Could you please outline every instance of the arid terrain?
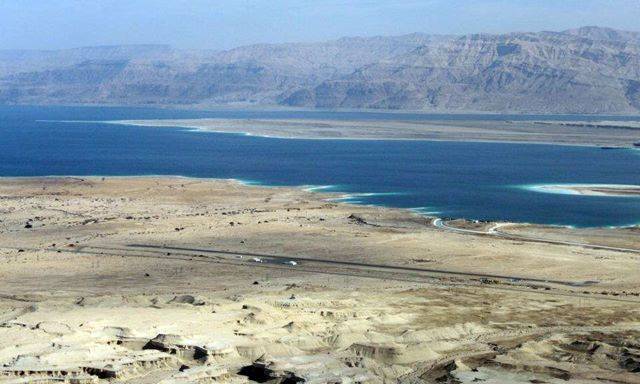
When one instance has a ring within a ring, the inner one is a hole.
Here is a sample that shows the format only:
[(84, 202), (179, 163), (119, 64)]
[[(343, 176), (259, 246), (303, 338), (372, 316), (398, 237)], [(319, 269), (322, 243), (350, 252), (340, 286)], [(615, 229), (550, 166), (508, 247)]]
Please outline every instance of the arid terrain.
[(593, 114), (620, 114), (637, 115), (640, 111), (640, 32), (586, 26), (562, 31), (518, 32), (496, 34), (472, 33), (461, 35), (438, 35), (415, 33), (394, 36), (346, 37), (327, 41), (245, 45), (225, 50), (213, 50), (202, 47), (187, 50), (167, 45), (135, 45), (91, 46), (69, 49), (25, 50), (0, 50), (0, 104), (41, 104), (216, 106), (265, 106), (341, 109), (412, 110), (440, 113), (462, 112)]
[(638, 228), (577, 230), (552, 227), (436, 220), (406, 211), (336, 203), (328, 200), (332, 195), (309, 192), (302, 189), (247, 186), (234, 181), (179, 178), (7, 178), (0, 180), (0, 383), (241, 383), (245, 382), (298, 383), (640, 383), (640, 233)]

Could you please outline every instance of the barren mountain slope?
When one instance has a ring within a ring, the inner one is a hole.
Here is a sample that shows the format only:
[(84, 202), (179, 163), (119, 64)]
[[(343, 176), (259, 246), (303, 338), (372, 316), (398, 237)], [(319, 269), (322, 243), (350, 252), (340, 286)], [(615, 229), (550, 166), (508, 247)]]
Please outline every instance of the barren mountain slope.
[(321, 43), (266, 44), (241, 47), (227, 51), (179, 50), (164, 46), (146, 46), (100, 47), (61, 51), (0, 51), (0, 103), (198, 104), (203, 105), (236, 104), (334, 108), (358, 108), (553, 113), (636, 113), (640, 108), (640, 38), (638, 33), (593, 27), (560, 32), (516, 33), (499, 35), (433, 36), (419, 34), (391, 37), (347, 38)]

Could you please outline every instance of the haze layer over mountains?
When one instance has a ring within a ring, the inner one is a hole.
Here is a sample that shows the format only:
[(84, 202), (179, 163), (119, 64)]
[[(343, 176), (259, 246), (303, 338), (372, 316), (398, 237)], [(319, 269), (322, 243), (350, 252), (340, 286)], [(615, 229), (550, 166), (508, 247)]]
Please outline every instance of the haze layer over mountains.
[(526, 112), (531, 113), (638, 113), (640, 109), (640, 33), (593, 27), (584, 27), (560, 32), (514, 33), (498, 35), (480, 34), (457, 36), (442, 36), (418, 34), (391, 37), (347, 38), (326, 42), (252, 45), (225, 51), (199, 50), (182, 50), (160, 45), (108, 46), (49, 51), (10, 50), (0, 51), (0, 104), (45, 104), (194, 105), (233, 105), (286, 106), (320, 108), (363, 108), (438, 111)]

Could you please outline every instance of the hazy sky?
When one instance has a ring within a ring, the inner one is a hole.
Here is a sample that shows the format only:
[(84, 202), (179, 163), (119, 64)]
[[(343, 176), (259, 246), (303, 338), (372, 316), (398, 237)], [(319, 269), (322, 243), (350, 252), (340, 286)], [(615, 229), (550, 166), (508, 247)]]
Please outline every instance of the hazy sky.
[(595, 25), (634, 30), (640, 29), (640, 0), (368, 0), (81, 0), (0, 0), (0, 49), (28, 48), (49, 49), (96, 45), (154, 43), (164, 43), (183, 48), (230, 48), (240, 45), (265, 42), (316, 41), (348, 36), (390, 35), (417, 32), (446, 34), (453, 33), (559, 30), (585, 25)]

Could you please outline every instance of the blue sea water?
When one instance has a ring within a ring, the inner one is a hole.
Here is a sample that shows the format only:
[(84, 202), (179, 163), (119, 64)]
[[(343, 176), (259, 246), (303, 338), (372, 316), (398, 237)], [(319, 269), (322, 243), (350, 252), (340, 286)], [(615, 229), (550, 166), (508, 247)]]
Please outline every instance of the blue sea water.
[[(640, 198), (588, 196), (540, 193), (522, 186), (545, 184), (621, 184), (640, 185), (640, 150), (602, 150), (598, 148), (523, 144), (413, 141), (295, 140), (254, 137), (232, 134), (194, 132), (185, 129), (124, 126), (101, 123), (63, 122), (68, 121), (103, 121), (107, 120), (216, 117), (227, 118), (311, 118), (393, 120), (481, 119), (486, 120), (577, 120), (576, 116), (433, 115), (388, 113), (305, 111), (189, 111), (143, 108), (0, 106), (0, 176), (97, 175), (176, 175), (211, 178), (232, 178), (269, 185), (315, 186), (351, 194), (345, 200), (361, 203), (407, 208), (440, 216), (579, 226), (620, 226), (640, 223)], [(635, 120), (639, 118), (580, 116), (582, 120), (620, 119)]]

